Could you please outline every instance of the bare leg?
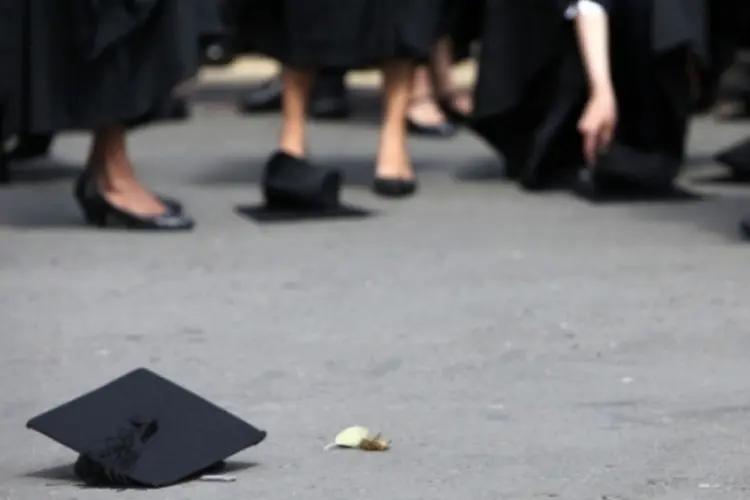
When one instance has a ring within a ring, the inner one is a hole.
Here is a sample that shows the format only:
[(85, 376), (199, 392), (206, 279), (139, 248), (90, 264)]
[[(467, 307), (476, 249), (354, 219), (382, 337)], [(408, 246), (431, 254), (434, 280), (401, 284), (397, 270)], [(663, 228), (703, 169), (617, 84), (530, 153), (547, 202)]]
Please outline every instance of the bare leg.
[(307, 107), (311, 90), (315, 80), (315, 72), (311, 70), (285, 67), (282, 71), (283, 99), (282, 106), (283, 122), (279, 142), (279, 149), (288, 154), (300, 158), (305, 157), (307, 149), (307, 130), (306, 125)]
[(440, 109), (437, 103), (429, 68), (425, 66), (419, 66), (415, 69), (411, 93), (411, 100), (408, 111), (408, 118), (416, 124), (427, 126), (438, 126), (446, 122), (446, 117)]
[(140, 217), (156, 216), (164, 213), (168, 209), (138, 181), (135, 171), (127, 150), (126, 139), (127, 132), (123, 126), (115, 125), (94, 131), (88, 162), (88, 167), (96, 179), (100, 190), (109, 203), (122, 210)]
[(471, 93), (466, 90), (460, 90), (456, 88), (453, 77), (453, 44), (451, 38), (447, 36), (442, 38), (435, 44), (431, 59), (430, 68), (436, 92), (441, 99), (448, 99), (454, 108), (458, 111), (464, 114), (470, 114), (473, 110), (473, 104)]
[(385, 102), (376, 169), (376, 174), (379, 178), (409, 180), (414, 178), (407, 142), (407, 136), (406, 117), (410, 99), (412, 82), (414, 73), (414, 65), (411, 61), (397, 60), (383, 65), (382, 69), (384, 77), (384, 98)]

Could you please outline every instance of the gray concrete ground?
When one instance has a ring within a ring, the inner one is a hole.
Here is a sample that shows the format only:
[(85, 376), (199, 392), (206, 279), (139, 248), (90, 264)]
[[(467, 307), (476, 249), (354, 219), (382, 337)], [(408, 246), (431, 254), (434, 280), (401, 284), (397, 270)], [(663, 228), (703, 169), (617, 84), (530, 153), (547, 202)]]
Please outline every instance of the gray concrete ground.
[[(454, 174), (495, 161), (485, 146), (467, 134), (447, 142), (412, 141), (424, 188), (413, 201), (387, 202), (376, 199), (366, 189), (376, 139), (373, 115), (366, 105), (351, 123), (314, 125), (314, 156), (352, 173), (346, 200), (381, 212), (368, 220), (260, 226), (233, 213), (236, 204), (258, 201), (257, 173), (276, 136), (277, 118), (239, 118), (222, 104), (201, 104), (192, 122), (138, 132), (131, 145), (145, 178), (159, 190), (181, 198), (201, 223), (196, 233), (183, 235), (128, 234), (84, 229), (70, 194), (70, 178), (85, 154), (86, 139), (74, 134), (57, 142), (54, 157), (67, 165), (18, 167), (18, 182), (0, 191), (0, 499), (101, 499), (116, 493), (80, 489), (66, 481), (75, 454), (23, 427), (30, 417), (140, 366), (149, 367), (270, 431), (266, 442), (236, 457), (236, 484), (192, 483), (160, 491), (119, 493), (118, 498), (388, 499), (745, 500), (750, 497), (750, 366), (749, 251), (736, 235), (736, 221), (750, 210), (749, 189), (706, 180), (721, 171), (707, 164), (706, 155), (744, 134), (741, 126), (717, 126), (703, 119), (694, 128), (691, 188), (709, 195), (700, 202), (593, 206), (563, 194), (531, 196), (497, 180), (462, 182)], [(371, 426), (395, 440), (393, 450), (383, 454), (321, 451), (341, 428), (355, 424)]]

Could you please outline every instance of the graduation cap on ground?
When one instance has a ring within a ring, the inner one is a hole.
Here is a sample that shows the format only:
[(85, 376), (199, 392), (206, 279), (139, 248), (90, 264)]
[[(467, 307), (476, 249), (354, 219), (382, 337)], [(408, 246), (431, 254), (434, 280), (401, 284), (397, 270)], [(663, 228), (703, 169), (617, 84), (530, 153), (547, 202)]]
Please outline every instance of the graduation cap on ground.
[(87, 394), (31, 419), (26, 426), (43, 434), (80, 454), (75, 466), (75, 474), (89, 486), (114, 487), (159, 488), (195, 478), (221, 467), (224, 460), (247, 448), (259, 444), (266, 436), (266, 432), (258, 429), (197, 395), (146, 369), (137, 369)]
[(582, 168), (576, 181), (575, 190), (578, 194), (592, 201), (628, 201), (651, 200), (688, 200), (699, 199), (699, 196), (680, 189), (674, 184), (680, 169), (680, 160), (663, 153), (649, 153), (640, 151), (630, 146), (614, 142), (606, 152), (600, 155), (596, 165), (592, 168)]
[(276, 152), (266, 165), (262, 181), (262, 187), (265, 201), (262, 205), (252, 206), (244, 205), (237, 208), (238, 212), (260, 223), (281, 222), (341, 218), (361, 218), (369, 216), (373, 212), (344, 204), (339, 200), (343, 182), (343, 174), (339, 170), (315, 168), (306, 161), (281, 152)]
[(735, 177), (742, 180), (750, 180), (750, 139), (746, 139), (718, 153), (715, 157), (716, 162), (729, 167)]

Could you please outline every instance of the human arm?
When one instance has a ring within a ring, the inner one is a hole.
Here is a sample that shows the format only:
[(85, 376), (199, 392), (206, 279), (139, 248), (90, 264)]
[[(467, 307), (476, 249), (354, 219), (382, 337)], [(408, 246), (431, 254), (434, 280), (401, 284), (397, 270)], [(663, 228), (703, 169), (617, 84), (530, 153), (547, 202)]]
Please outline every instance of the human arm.
[(582, 0), (568, 6), (565, 15), (573, 21), (580, 51), (589, 85), (589, 99), (578, 124), (579, 130), (583, 137), (583, 151), (588, 165), (594, 165), (599, 153), (607, 149), (611, 144), (617, 121), (616, 101), (611, 72), (609, 42), (609, 13), (612, 6), (612, 0)]

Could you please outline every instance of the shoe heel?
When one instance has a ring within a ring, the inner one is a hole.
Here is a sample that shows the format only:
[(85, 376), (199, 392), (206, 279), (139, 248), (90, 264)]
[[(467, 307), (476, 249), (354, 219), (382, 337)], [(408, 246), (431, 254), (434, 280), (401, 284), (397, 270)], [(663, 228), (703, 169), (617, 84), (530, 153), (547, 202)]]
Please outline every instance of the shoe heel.
[(89, 225), (103, 228), (107, 226), (108, 218), (108, 211), (106, 207), (94, 202), (81, 203), (81, 208), (86, 224)]

